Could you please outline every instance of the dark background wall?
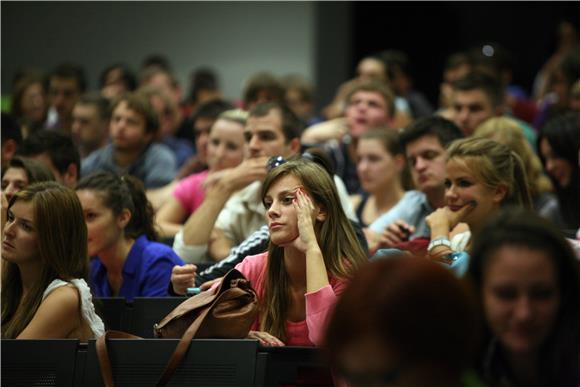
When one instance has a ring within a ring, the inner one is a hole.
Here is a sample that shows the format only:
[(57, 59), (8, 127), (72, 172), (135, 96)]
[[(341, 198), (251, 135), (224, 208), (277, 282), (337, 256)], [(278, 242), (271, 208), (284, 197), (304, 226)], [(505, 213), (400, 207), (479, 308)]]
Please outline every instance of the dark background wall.
[(515, 60), (514, 81), (530, 91), (535, 75), (555, 48), (557, 26), (560, 21), (566, 19), (578, 25), (580, 7), (572, 2), (419, 2), (398, 3), (378, 2), (355, 2), (352, 6), (353, 32), (352, 37), (354, 44), (350, 67), (352, 73), (358, 60), (368, 54), (385, 49), (399, 49), (406, 52), (415, 66), (414, 76), (417, 88), (423, 90), (434, 104), (445, 60), (453, 52), (467, 49), (476, 44), (495, 41), (511, 51)]

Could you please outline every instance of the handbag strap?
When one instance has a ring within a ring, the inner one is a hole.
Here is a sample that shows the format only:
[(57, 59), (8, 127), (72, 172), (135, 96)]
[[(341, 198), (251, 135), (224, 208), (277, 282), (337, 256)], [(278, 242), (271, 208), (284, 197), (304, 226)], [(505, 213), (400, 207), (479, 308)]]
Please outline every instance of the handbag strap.
[(217, 297), (212, 304), (207, 306), (197, 317), (184, 333), (169, 361), (164, 371), (156, 385), (156, 387), (162, 387), (166, 386), (185, 356), (190, 346), (192, 341), (203, 322), (217, 300)]
[(113, 338), (124, 339), (142, 339), (140, 337), (123, 332), (120, 331), (108, 330), (96, 340), (96, 348), (97, 356), (100, 367), (101, 375), (104, 383), (106, 387), (115, 387), (110, 359), (108, 354), (107, 343), (107, 339)]

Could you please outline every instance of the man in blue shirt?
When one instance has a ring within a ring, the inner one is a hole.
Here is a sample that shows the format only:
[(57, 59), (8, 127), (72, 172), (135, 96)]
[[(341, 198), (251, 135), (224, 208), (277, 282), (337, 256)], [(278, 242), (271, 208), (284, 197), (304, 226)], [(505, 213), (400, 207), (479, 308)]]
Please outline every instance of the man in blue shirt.
[(129, 174), (138, 178), (142, 181), (147, 189), (160, 187), (170, 183), (176, 173), (176, 158), (166, 145), (153, 142), (160, 127), (157, 115), (144, 95), (138, 93), (128, 94), (117, 101), (112, 108), (112, 114), (109, 129), (112, 143), (93, 153), (81, 162), (81, 175), (85, 176), (97, 170), (106, 170), (120, 175)]

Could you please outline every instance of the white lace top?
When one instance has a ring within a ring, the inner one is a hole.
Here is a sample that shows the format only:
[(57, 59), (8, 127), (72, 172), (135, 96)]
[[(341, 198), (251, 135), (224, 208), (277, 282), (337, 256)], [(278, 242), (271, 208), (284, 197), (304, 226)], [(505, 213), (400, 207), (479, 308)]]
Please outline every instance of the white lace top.
[(95, 337), (96, 338), (103, 335), (105, 331), (104, 324), (100, 317), (96, 314), (89, 286), (87, 284), (84, 279), (74, 279), (69, 282), (66, 282), (59, 279), (54, 279), (49, 285), (43, 294), (42, 301), (54, 290), (60, 287), (68, 285), (69, 283), (74, 285), (78, 289), (81, 300), (81, 312), (84, 318), (88, 323)]

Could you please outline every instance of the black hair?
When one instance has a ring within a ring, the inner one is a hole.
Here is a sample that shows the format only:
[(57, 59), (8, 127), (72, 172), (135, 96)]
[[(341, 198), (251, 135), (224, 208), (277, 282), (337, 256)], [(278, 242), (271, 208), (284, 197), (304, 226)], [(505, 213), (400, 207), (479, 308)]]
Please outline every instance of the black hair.
[(128, 91), (134, 91), (137, 87), (137, 80), (135, 74), (126, 64), (122, 63), (115, 63), (105, 68), (101, 73), (99, 77), (99, 88), (103, 88), (106, 84), (107, 77), (110, 72), (117, 69), (121, 70), (122, 75), (121, 77), (126, 86)]
[(456, 124), (451, 121), (439, 116), (430, 116), (428, 117), (423, 117), (416, 120), (401, 132), (399, 140), (404, 149), (407, 144), (416, 140), (421, 137), (428, 135), (435, 135), (443, 148), (447, 147), (453, 141), (464, 137), (463, 133)]
[(1, 140), (2, 144), (8, 140), (14, 140), (18, 146), (22, 143), (22, 135), (20, 126), (14, 117), (7, 113), (3, 112), (1, 114), (1, 129), (2, 133)]
[(201, 90), (210, 90), (214, 91), (219, 89), (218, 82), (218, 77), (212, 69), (208, 68), (198, 68), (191, 76), (191, 87), (189, 99), (195, 103), (197, 102), (198, 94)]
[(80, 65), (73, 63), (63, 63), (54, 68), (53, 71), (50, 73), (49, 80), (55, 77), (64, 78), (71, 78), (75, 79), (80, 92), (83, 93), (87, 90), (87, 81), (84, 69)]
[(271, 73), (267, 72), (260, 72), (253, 75), (248, 81), (243, 93), (243, 99), (246, 110), (250, 104), (257, 101), (260, 91), (266, 91), (273, 97), (273, 101), (282, 102), (285, 100), (285, 88), (281, 81)]
[(570, 184), (566, 187), (561, 187), (557, 180), (550, 176), (556, 190), (560, 206), (560, 211), (566, 227), (576, 230), (580, 227), (580, 202), (577, 195), (580, 191), (580, 167), (578, 167), (580, 146), (580, 116), (572, 112), (553, 117), (542, 128), (537, 139), (538, 154), (544, 166), (546, 161), (540, 149), (541, 140), (546, 139), (556, 156), (564, 159), (572, 165), (572, 174)]
[(124, 231), (126, 236), (132, 238), (136, 238), (144, 234), (149, 240), (156, 241), (158, 236), (154, 223), (154, 210), (145, 193), (144, 187), (140, 180), (130, 175), (125, 175), (121, 177), (111, 172), (100, 171), (91, 174), (80, 180), (76, 187), (76, 191), (83, 190), (88, 190), (95, 191), (102, 199), (105, 206), (111, 210), (116, 217), (126, 208), (131, 214), (131, 218)]
[(275, 109), (280, 112), (282, 119), (282, 128), (286, 144), (295, 138), (300, 138), (301, 135), (304, 128), (304, 125), (296, 115), (285, 103), (268, 102), (259, 104), (250, 110), (249, 117), (263, 117), (269, 114), (271, 110)]
[(482, 90), (488, 97), (493, 107), (497, 107), (502, 105), (504, 100), (504, 90), (498, 78), (495, 77), (490, 74), (480, 71), (472, 71), (463, 77), (457, 80), (453, 84), (453, 89), (456, 91), (464, 91), (464, 92), (476, 90)]
[(80, 155), (78, 150), (69, 136), (54, 131), (42, 130), (30, 134), (22, 143), (18, 150), (17, 154), (23, 156), (28, 157), (37, 156), (46, 153), (49, 157), (56, 169), (62, 174), (65, 174), (70, 164), (75, 165), (80, 172)]
[(96, 107), (99, 117), (104, 121), (109, 121), (111, 114), (111, 108), (110, 101), (106, 98), (96, 93), (88, 93), (82, 95), (76, 103), (78, 105), (90, 105)]
[(49, 169), (43, 164), (37, 161), (23, 157), (15, 156), (5, 165), (2, 165), (2, 178), (9, 168), (16, 168), (23, 169), (27, 176), (28, 181), (28, 185), (39, 182), (46, 181), (54, 181), (55, 178), (51, 170)]
[(217, 100), (212, 100), (200, 105), (192, 117), (192, 121), (194, 124), (196, 120), (200, 118), (207, 118), (216, 120), (220, 114), (228, 110), (234, 109), (234, 106), (230, 103), (224, 100), (216, 99)]

